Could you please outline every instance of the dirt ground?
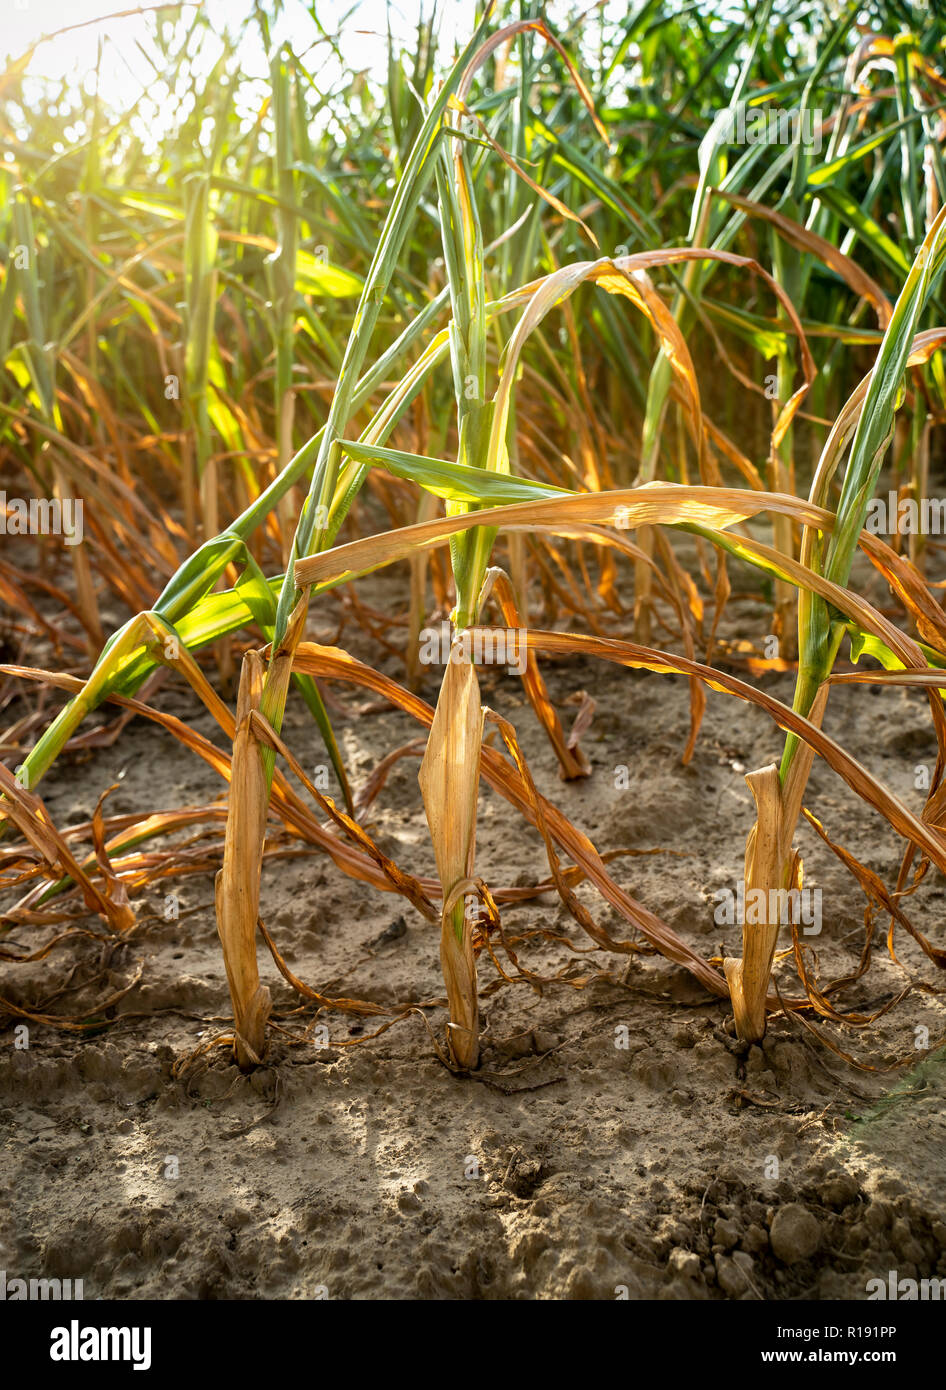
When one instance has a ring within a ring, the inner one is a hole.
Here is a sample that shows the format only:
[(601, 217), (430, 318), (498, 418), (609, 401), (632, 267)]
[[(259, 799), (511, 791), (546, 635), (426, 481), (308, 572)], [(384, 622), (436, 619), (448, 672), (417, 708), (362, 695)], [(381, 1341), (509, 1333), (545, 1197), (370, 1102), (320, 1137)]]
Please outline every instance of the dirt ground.
[[(551, 976), (571, 963), (570, 983), (503, 985), (488, 958), (480, 957), (484, 1057), (479, 1075), (456, 1078), (441, 1063), (419, 1012), (367, 1042), (372, 1022), (329, 1013), (327, 1047), (292, 1041), (314, 1018), (260, 950), (279, 1025), (265, 1067), (244, 1077), (219, 1047), (173, 1078), (172, 1067), (228, 1027), (229, 1001), (212, 908), (212, 873), (176, 879), (181, 918), (163, 921), (163, 885), (135, 900), (140, 926), (126, 944), (81, 939), (34, 963), (3, 966), (0, 993), (16, 1003), (75, 1015), (143, 971), (95, 1035), (80, 1038), (35, 1024), (19, 1050), (9, 1015), (0, 1030), (0, 1264), (10, 1276), (82, 1279), (87, 1298), (866, 1299), (869, 1279), (946, 1277), (946, 1199), (943, 1187), (946, 1072), (940, 1052), (898, 1071), (857, 1071), (796, 1021), (779, 1017), (743, 1063), (727, 1045), (728, 1006), (657, 954), (614, 955), (597, 950), (553, 894), (503, 907), (505, 931), (519, 938), (540, 927), (558, 934), (521, 940), (519, 959), (534, 973)], [(712, 692), (693, 761), (680, 764), (690, 722), (686, 681), (573, 659), (544, 665), (552, 697), (568, 723), (567, 696), (587, 689), (598, 704), (583, 744), (594, 768), (589, 779), (564, 784), (515, 676), (486, 670), (483, 698), (517, 726), (538, 787), (604, 850), (662, 851), (614, 859), (612, 875), (704, 956), (738, 952), (738, 929), (714, 922), (714, 892), (738, 883), (753, 806), (742, 774), (778, 758), (782, 736), (764, 713)], [(267, 859), (261, 913), (293, 972), (319, 990), (387, 1003), (441, 999), (437, 933), (407, 902), (346, 877), (322, 854)], [(60, 825), (90, 817), (101, 789), (117, 781), (108, 813), (203, 804), (220, 796), (223, 783), (158, 727), (136, 719), (113, 747), (62, 757), (41, 790)], [(916, 811), (915, 767), (936, 758), (927, 702), (919, 692), (838, 687), (825, 726)], [(823, 932), (814, 942), (822, 982), (853, 971), (864, 947), (864, 899), (852, 876), (807, 825), (798, 833), (809, 885), (823, 890)], [(816, 764), (806, 801), (830, 834), (892, 885), (901, 855), (895, 835), (826, 767)], [(485, 787), (480, 802), (478, 870), (494, 888), (540, 882), (548, 872), (540, 837)], [(942, 999), (916, 991), (867, 1030), (818, 1028), (860, 1059), (880, 1068), (946, 1031)], [(434, 872), (412, 756), (398, 761), (368, 817), (385, 851), (412, 873)], [(333, 722), (356, 783), (420, 729), (399, 711), (366, 711), (364, 692), (334, 686)], [(901, 966), (890, 961), (879, 917), (871, 969), (835, 1001), (870, 1013), (916, 978), (938, 985), (935, 969), (903, 931), (896, 937)], [(906, 910), (936, 944), (943, 944), (943, 880), (931, 871)], [(286, 738), (307, 769), (325, 761), (315, 728), (298, 701), (286, 717)], [(771, 618), (763, 602), (733, 600), (726, 629), (761, 643)], [(169, 680), (154, 701), (222, 740), (189, 691)], [(628, 938), (631, 929), (585, 884), (578, 896), (613, 936)], [(16, 927), (7, 939), (23, 950), (49, 938), (51, 928)], [(766, 690), (790, 702), (793, 678), (784, 672), (758, 678)], [(378, 653), (350, 629), (341, 642), (362, 655)], [(788, 993), (798, 989), (789, 960), (776, 973)], [(426, 1011), (442, 1040), (444, 1009)], [(401, 664), (383, 656), (381, 667), (401, 680)], [(424, 697), (436, 699), (437, 675), (429, 671)]]

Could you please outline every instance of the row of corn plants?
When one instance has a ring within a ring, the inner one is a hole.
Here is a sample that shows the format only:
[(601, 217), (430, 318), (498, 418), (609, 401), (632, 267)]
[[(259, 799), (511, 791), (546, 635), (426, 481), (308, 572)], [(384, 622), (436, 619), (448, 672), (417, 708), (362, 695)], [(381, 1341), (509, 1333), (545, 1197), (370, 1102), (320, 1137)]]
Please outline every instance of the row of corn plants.
[[(276, 826), (320, 846), (343, 871), (404, 896), (439, 928), (452, 1065), (473, 1068), (479, 1059), (477, 965), (501, 899), (475, 872), (477, 792), (484, 779), (540, 831), (562, 900), (600, 948), (634, 950), (602, 932), (570, 887), (579, 871), (633, 930), (731, 1002), (740, 1038), (759, 1041), (772, 1008), (829, 1011), (796, 950), (801, 991), (787, 1000), (772, 993), (779, 921), (745, 927), (741, 957), (710, 962), (616, 882), (599, 850), (535, 786), (513, 726), (484, 708), (475, 664), (463, 655), (490, 607), (529, 638), (524, 690), (568, 780), (590, 771), (551, 703), (537, 659), (581, 654), (690, 680), (693, 749), (708, 688), (764, 709), (786, 736), (782, 763), (749, 774), (757, 815), (744, 851), (746, 887), (788, 890), (802, 881), (795, 834), (816, 755), (898, 832), (906, 846), (895, 898), (946, 857), (943, 830), (945, 623), (917, 552), (906, 556), (863, 530), (884, 464), (913, 496), (924, 495), (944, 400), (939, 282), (945, 253), (941, 33), (929, 16), (905, 12), (892, 34), (888, 14), (858, 5), (792, 22), (775, 0), (718, 23), (652, 0), (622, 19), (551, 27), (528, 2), (508, 16), (482, 6), (463, 50), (439, 71), (432, 24), (422, 20), (411, 55), (391, 49), (386, 92), (370, 92), (359, 73), (336, 93), (254, 13), (270, 61), (264, 95), (249, 118), (236, 115), (240, 50), (233, 36), (202, 90), (184, 59), (201, 43), (201, 19), (156, 22), (153, 61), (191, 100), (176, 139), (149, 156), (129, 112), (113, 118), (100, 95), (59, 94), (70, 115), (32, 113), (27, 62), (8, 69), (0, 135), (8, 246), (0, 298), (0, 352), (8, 399), (0, 404), (3, 468), (37, 496), (88, 499), (89, 524), (68, 576), (40, 577), (3, 558), (3, 597), (26, 617), (17, 650), (28, 652), (31, 631), (76, 657), (58, 676), (23, 660), (3, 667), (8, 679), (69, 688), (72, 697), (3, 776), (4, 874), (29, 890), (9, 923), (76, 891), (118, 931), (127, 926), (128, 854), (179, 822), (145, 815), (80, 861), (52, 822), (37, 788), (65, 748), (81, 746), (87, 716), (111, 702), (163, 719), (137, 697), (168, 668), (183, 676), (233, 749), (227, 756), (163, 720), (229, 782), (215, 909), (234, 1010), (233, 1050), (244, 1068), (264, 1057), (271, 1000), (257, 965), (262, 857)], [(322, 693), (327, 679), (367, 685), (429, 727), (419, 783), (438, 876), (422, 881), (386, 858), (364, 827)], [(359, 577), (405, 560), (412, 576), (405, 673), (409, 685), (430, 583), (451, 616), (452, 649), (434, 710), (377, 671), (305, 638), (309, 606), (342, 603)], [(914, 813), (824, 730), (829, 686), (850, 677), (926, 686), (940, 754), (922, 814)], [(772, 594), (773, 627), (798, 675), (791, 707), (711, 662), (735, 561)], [(281, 735), (291, 691), (311, 710), (335, 772), (339, 802), (312, 786)], [(713, 628), (668, 537), (683, 531), (715, 562)], [(858, 549), (888, 581), (905, 620), (900, 626), (851, 587)], [(774, 145), (737, 133), (771, 112), (811, 137)], [(758, 396), (768, 452), (740, 440), (740, 400)], [(738, 396), (701, 391), (707, 357), (723, 361)], [(883, 669), (838, 671), (842, 642)], [(242, 660), (234, 715), (227, 702), (234, 653)], [(810, 436), (820, 442), (811, 470), (797, 454)], [(538, 603), (568, 623), (533, 624)], [(630, 612), (617, 581), (634, 579)], [(488, 723), (506, 752), (483, 743)]]

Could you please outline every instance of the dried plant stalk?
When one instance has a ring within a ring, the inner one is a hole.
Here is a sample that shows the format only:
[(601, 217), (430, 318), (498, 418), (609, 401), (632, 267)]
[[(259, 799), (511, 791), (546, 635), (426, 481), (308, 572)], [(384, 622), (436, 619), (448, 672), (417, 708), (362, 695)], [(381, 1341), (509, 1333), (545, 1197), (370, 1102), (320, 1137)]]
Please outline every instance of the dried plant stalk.
[[(763, 923), (743, 923), (743, 960), (726, 959), (724, 967), (731, 994), (738, 1035), (747, 1042), (761, 1041), (765, 1033), (765, 1003), (780, 923), (778, 911), (770, 914), (773, 902), (782, 902), (777, 890), (790, 890), (801, 887), (802, 862), (791, 846), (814, 756), (813, 746), (803, 743), (790, 767), (784, 785), (773, 765), (745, 776), (757, 804), (757, 820), (747, 838), (745, 862), (745, 894), (748, 902), (751, 888), (763, 890), (768, 910)], [(811, 723), (821, 728), (830, 687), (825, 683), (817, 691), (810, 713)]]
[(738, 1036), (746, 1042), (760, 1042), (766, 1032), (765, 1004), (779, 929), (778, 895), (774, 901), (770, 889), (788, 887), (783, 875), (782, 841), (784, 808), (778, 768), (773, 764), (745, 776), (756, 803), (757, 819), (747, 838), (744, 875), (746, 903), (753, 902), (753, 890), (763, 890), (766, 907), (751, 923), (747, 911), (743, 924), (743, 955), (741, 960), (728, 958), (723, 963), (730, 989)]
[(473, 1070), (479, 1062), (479, 1022), (476, 967), (473, 951), (472, 923), (467, 919), (465, 886), (472, 880), (461, 880), (458, 890), (445, 899), (441, 922), (440, 960), (447, 992), (449, 1017), (448, 1038), (451, 1055), (456, 1065), (465, 1070)]
[(455, 886), (472, 877), (475, 852), (476, 814), (484, 717), (476, 672), (471, 662), (464, 660), (456, 643), (451, 650), (418, 779), (422, 795), (443, 894), (441, 958), (450, 1014), (449, 1039), (451, 1054), (457, 1066), (470, 1070), (477, 1065), (479, 1054), (479, 1025), (475, 965), (472, 946), (472, 924), (468, 919), (462, 894), (454, 901), (452, 896)]
[(260, 983), (256, 949), (256, 934), (259, 911), (261, 865), (267, 809), (267, 780), (259, 743), (251, 728), (251, 714), (259, 709), (263, 687), (263, 664), (258, 652), (250, 651), (244, 656), (237, 706), (237, 725), (234, 743), (223, 866), (215, 880), (217, 924), (234, 1012), (234, 1053), (240, 1069), (247, 1070), (259, 1063), (264, 1052), (266, 1023), (271, 1009), (270, 989)]

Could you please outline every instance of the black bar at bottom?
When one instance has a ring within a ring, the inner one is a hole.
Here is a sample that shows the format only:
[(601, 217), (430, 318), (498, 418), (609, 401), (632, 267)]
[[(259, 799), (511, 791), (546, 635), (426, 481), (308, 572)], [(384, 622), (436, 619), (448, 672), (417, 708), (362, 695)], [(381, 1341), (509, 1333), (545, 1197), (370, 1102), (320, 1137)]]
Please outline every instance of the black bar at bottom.
[[(532, 1375), (544, 1349), (554, 1357), (563, 1337), (614, 1335), (630, 1375), (643, 1338), (658, 1363), (669, 1355), (680, 1372), (686, 1363), (695, 1369), (712, 1357), (718, 1369), (766, 1372), (768, 1368), (827, 1366), (858, 1371), (874, 1367), (923, 1372), (938, 1362), (946, 1313), (946, 1301), (878, 1301), (849, 1303), (679, 1301), (548, 1304), (490, 1304), (363, 1302), (151, 1302), (145, 1301), (29, 1302), (7, 1301), (0, 1306), (0, 1323), (7, 1343), (25, 1363), (56, 1384), (82, 1374), (156, 1376), (166, 1385), (176, 1372), (248, 1375), (250, 1349), (281, 1378), (303, 1368), (331, 1375), (331, 1365), (347, 1366), (362, 1379), (376, 1368), (381, 1374), (421, 1356), (435, 1375), (436, 1350), (457, 1333), (475, 1337), (481, 1372), (489, 1374), (490, 1345), (511, 1350), (505, 1331), (528, 1357)], [(350, 1326), (354, 1337), (340, 1343)]]

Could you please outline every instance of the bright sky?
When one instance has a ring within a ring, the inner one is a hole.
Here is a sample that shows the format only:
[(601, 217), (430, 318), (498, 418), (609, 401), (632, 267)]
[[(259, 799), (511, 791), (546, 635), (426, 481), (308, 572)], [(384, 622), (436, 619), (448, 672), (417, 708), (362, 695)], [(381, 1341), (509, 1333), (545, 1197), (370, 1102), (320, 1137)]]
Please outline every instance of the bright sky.
[[(122, 0), (71, 0), (65, 7), (61, 0), (3, 0), (4, 15), (0, 38), (0, 54), (6, 57), (17, 56), (38, 38), (72, 26), (113, 16), (121, 10), (135, 11), (139, 6)], [(389, 5), (383, 0), (318, 0), (315, 13), (328, 32), (340, 30), (353, 42), (357, 34), (358, 52), (364, 53), (366, 64), (376, 55), (383, 55), (388, 18), (394, 35), (408, 39), (416, 22), (419, 0), (407, 0)], [(35, 69), (56, 78), (94, 66), (99, 34), (117, 41), (130, 59), (136, 41), (146, 42), (149, 25), (154, 25), (154, 16), (132, 14), (61, 36), (42, 47)], [(273, 26), (276, 39), (286, 38), (305, 44), (316, 37), (316, 30), (301, 0), (285, 0), (283, 17)], [(252, 0), (200, 0), (215, 29), (229, 21), (234, 28), (253, 11)], [(467, 12), (466, 4), (448, 0), (443, 9), (442, 33), (449, 40)], [(182, 15), (192, 14), (199, 4), (195, 3), (181, 8)], [(146, 0), (140, 8), (150, 8)]]
[[(100, 60), (99, 91), (114, 112), (129, 110), (146, 93), (132, 128), (146, 146), (158, 144), (173, 120), (169, 91), (147, 59), (158, 16), (135, 12), (153, 6), (153, 0), (31, 0), (0, 0), (0, 69), (46, 35), (59, 35), (40, 45), (30, 63), (23, 93), (29, 103), (38, 98), (44, 87), (31, 85), (28, 78), (49, 79), (94, 90), (96, 67)], [(430, 0), (313, 0), (319, 23), (336, 41), (350, 68), (373, 71), (383, 82), (387, 67), (387, 28), (409, 51), (413, 49), (419, 11), (431, 12)], [(274, 42), (288, 41), (296, 54), (303, 57), (321, 92), (331, 92), (343, 70), (322, 37), (302, 0), (283, 0), (281, 16), (271, 22)], [(202, 0), (176, 9), (178, 25), (190, 25), (198, 7), (205, 13), (213, 33), (238, 32), (254, 11), (253, 0)], [(441, 54), (451, 56), (456, 41), (465, 42), (475, 9), (467, 0), (439, 0)], [(250, 20), (240, 50), (241, 71), (248, 77), (268, 78), (268, 66), (258, 25)], [(219, 45), (205, 37), (193, 66), (199, 72), (209, 72), (220, 53)], [(88, 25), (58, 33), (65, 26)]]
[[(0, 62), (17, 57), (38, 39), (70, 26), (103, 20), (55, 37), (39, 47), (28, 69), (31, 76), (84, 83), (96, 69), (99, 40), (104, 40), (101, 75), (103, 93), (117, 109), (132, 104), (155, 77), (142, 49), (149, 50), (149, 33), (155, 25), (155, 15), (133, 13), (140, 7), (126, 0), (57, 0), (0, 0), (4, 18), (0, 30)], [(396, 39), (411, 45), (421, 0), (406, 0), (388, 5), (384, 0), (316, 0), (317, 19), (328, 33), (338, 35), (340, 48), (355, 68), (370, 68), (383, 75), (386, 65), (386, 35), (388, 22)], [(284, 0), (283, 13), (272, 25), (274, 41), (287, 40), (299, 55), (319, 39), (319, 32), (301, 0)], [(216, 33), (228, 26), (235, 32), (253, 11), (253, 0), (201, 0), (200, 5)], [(464, 41), (474, 7), (454, 0), (445, 0), (440, 27), (441, 38), (449, 54), (457, 37)], [(266, 77), (265, 57), (257, 26), (251, 22), (243, 52), (243, 70), (249, 75)], [(218, 55), (205, 43), (200, 56), (209, 68)], [(183, 5), (178, 12), (183, 19), (192, 19), (198, 4)], [(325, 44), (313, 51), (317, 57), (327, 53)], [(134, 12), (121, 18), (111, 17), (124, 9)], [(140, 8), (149, 9), (148, 0)]]

